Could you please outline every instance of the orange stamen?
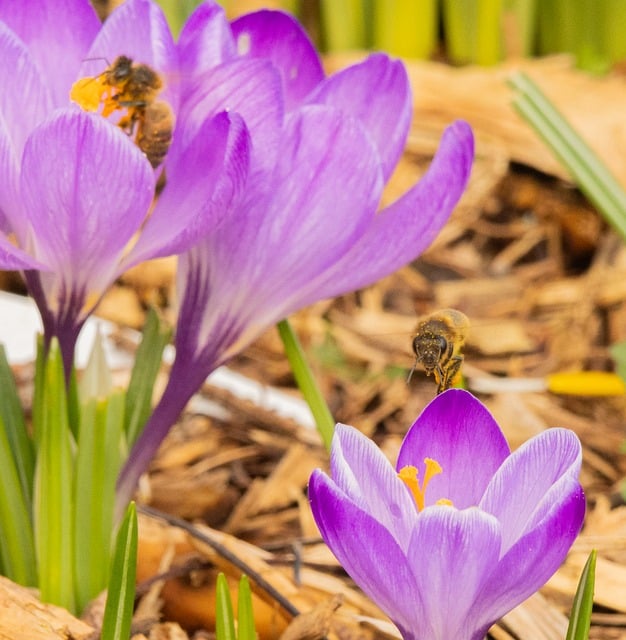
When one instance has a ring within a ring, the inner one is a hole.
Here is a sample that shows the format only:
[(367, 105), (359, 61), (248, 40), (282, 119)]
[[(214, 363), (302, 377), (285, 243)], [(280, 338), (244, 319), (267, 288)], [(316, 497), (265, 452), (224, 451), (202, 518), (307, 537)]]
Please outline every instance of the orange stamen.
[[(425, 508), (425, 493), (431, 479), (442, 472), (442, 468), (438, 462), (430, 458), (426, 458), (424, 461), (426, 467), (424, 477), (420, 487), (418, 476), (418, 472), (417, 468), (411, 465), (404, 466), (398, 473), (398, 477), (405, 483), (410, 490), (417, 506), (419, 512)], [(437, 501), (436, 504), (452, 506), (452, 502), (448, 499), (442, 498)]]

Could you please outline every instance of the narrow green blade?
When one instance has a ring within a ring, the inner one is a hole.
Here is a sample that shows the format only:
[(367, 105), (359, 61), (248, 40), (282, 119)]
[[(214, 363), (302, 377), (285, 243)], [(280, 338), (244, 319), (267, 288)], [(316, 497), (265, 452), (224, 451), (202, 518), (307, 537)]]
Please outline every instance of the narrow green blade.
[(163, 351), (171, 337), (171, 329), (161, 322), (156, 312), (151, 309), (147, 316), (141, 344), (138, 349), (126, 396), (125, 424), (124, 428), (127, 435), (128, 446), (132, 447), (151, 413), (152, 398), (155, 381), (161, 365)]
[(30, 512), (30, 503), (32, 499), (32, 493), (35, 459), (33, 446), (27, 431), (23, 412), (14, 379), (6, 357), (4, 347), (0, 344), (0, 414), (22, 490), (23, 497), (27, 504)]
[(325, 446), (329, 451), (334, 431), (335, 422), (310, 368), (301, 345), (288, 320), (286, 319), (276, 324), (296, 382), (311, 410), (315, 420), (317, 429), (320, 434)]
[(237, 640), (235, 629), (233, 609), (228, 583), (224, 574), (220, 573), (217, 578), (216, 585), (216, 602), (215, 606), (216, 616), (216, 631), (215, 629), (216, 640)]
[(595, 583), (595, 572), (597, 551), (593, 550), (590, 555), (583, 569), (575, 595), (566, 636), (566, 640), (587, 640), (589, 635)]
[(25, 498), (14, 456), (7, 436), (3, 419), (0, 416), (0, 485), (2, 489), (0, 493), (0, 557), (2, 574), (18, 583), (28, 586), (35, 586), (37, 578), (36, 560), (32, 524), (30, 513), (30, 501)]
[(243, 575), (240, 580), (238, 595), (238, 640), (256, 640), (257, 634), (256, 634), (252, 602), (252, 595), (249, 581), (246, 575)]
[(513, 102), (516, 109), (533, 127), (572, 175), (581, 190), (619, 234), (626, 240), (626, 193), (621, 185), (604, 164), (572, 127), (532, 80), (526, 75), (520, 72), (513, 75), (510, 79), (510, 84), (520, 93)]
[(41, 412), (38, 418), (42, 422), (35, 427), (39, 435), (34, 494), (34, 506), (35, 542), (39, 567), (39, 583), (42, 600), (62, 606), (75, 612), (73, 550), (74, 546), (73, 529), (73, 462), (72, 455), (73, 443), (68, 421), (65, 378), (60, 350), (57, 341), (53, 340), (50, 347), (44, 374)]
[(129, 640), (134, 604), (138, 538), (138, 528), (135, 503), (131, 502), (128, 507), (117, 536), (111, 573), (101, 635), (101, 640)]
[(77, 607), (80, 611), (105, 588), (109, 576), (110, 558), (114, 525), (113, 518), (115, 502), (115, 482), (121, 462), (120, 457), (125, 394), (121, 391), (115, 391), (110, 397), (103, 399), (92, 398), (84, 403), (81, 418), (76, 463), (75, 504), (75, 546)]

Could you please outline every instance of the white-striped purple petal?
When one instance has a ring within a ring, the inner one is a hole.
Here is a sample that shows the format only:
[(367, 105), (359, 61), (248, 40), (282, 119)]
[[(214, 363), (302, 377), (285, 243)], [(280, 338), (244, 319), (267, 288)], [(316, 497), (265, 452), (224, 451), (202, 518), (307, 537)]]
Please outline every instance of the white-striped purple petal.
[(480, 508), (496, 516), (503, 526), (503, 553), (542, 518), (545, 510), (551, 507), (554, 496), (550, 495), (551, 489), (556, 485), (559, 494), (564, 495), (560, 483), (562, 478), (567, 485), (579, 476), (582, 459), (582, 452), (580, 442), (573, 432), (565, 429), (551, 429), (526, 442), (509, 457), (496, 472), (479, 504)]
[[(435, 640), (472, 639), (477, 627), (474, 619), (476, 603), (480, 601), (482, 591), (490, 573), (498, 563), (501, 540), (501, 526), (496, 518), (475, 508), (460, 510), (444, 506), (435, 506), (425, 510), (417, 520), (411, 539), (406, 561), (412, 568), (424, 609), (424, 620), (415, 619), (412, 631), (415, 637)], [(479, 638), (484, 637), (485, 628)]]
[[(69, 88), (76, 78), (80, 65), (87, 55), (89, 46), (99, 29), (100, 23), (91, 4), (86, 0), (56, 0), (52, 3), (48, 0), (3, 0), (0, 4), (0, 21), (5, 22), (19, 37), (27, 47), (38, 68), (45, 80), (55, 107), (67, 106), (69, 99)], [(6, 84), (1, 84), (4, 93)]]
[(31, 227), (33, 255), (52, 269), (67, 291), (77, 290), (99, 294), (113, 279), (119, 258), (126, 245), (141, 225), (147, 213), (154, 190), (154, 175), (145, 157), (123, 132), (98, 116), (71, 109), (58, 112), (35, 129), (26, 143), (21, 170), (21, 193), (25, 211)]
[(406, 556), (392, 536), (376, 519), (353, 503), (325, 474), (316, 469), (309, 480), (309, 497), (312, 511), (316, 522), (324, 539), (346, 571), (368, 596), (386, 612), (407, 638), (415, 637), (412, 632), (416, 620), (425, 620), (425, 613), (422, 598), (412, 567), (406, 562)]
[[(406, 552), (410, 541), (412, 528), (417, 517), (417, 508), (412, 496), (378, 447), (369, 439), (352, 427), (340, 424), (336, 426), (331, 457), (331, 472), (334, 483), (359, 507), (371, 515), (391, 533), (399, 546)], [(411, 518), (412, 512), (416, 518)]]

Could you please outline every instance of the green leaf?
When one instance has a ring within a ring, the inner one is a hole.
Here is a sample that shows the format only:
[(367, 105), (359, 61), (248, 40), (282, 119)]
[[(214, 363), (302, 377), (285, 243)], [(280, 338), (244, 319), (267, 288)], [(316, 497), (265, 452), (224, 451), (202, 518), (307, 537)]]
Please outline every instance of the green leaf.
[(39, 435), (34, 494), (35, 544), (39, 566), (39, 583), (42, 600), (62, 606), (75, 612), (73, 551), (74, 547), (73, 524), (73, 461), (72, 457), (73, 441), (68, 422), (66, 387), (61, 354), (57, 340), (53, 339), (48, 354), (43, 381), (40, 414), (36, 417), (42, 422), (35, 427)]
[(335, 422), (310, 368), (300, 343), (288, 320), (286, 319), (276, 324), (296, 382), (311, 410), (315, 420), (317, 429), (321, 436), (325, 446), (329, 451), (334, 431)]
[(151, 413), (153, 389), (161, 364), (163, 351), (171, 337), (171, 329), (161, 322), (156, 312), (151, 309), (148, 313), (141, 343), (138, 349), (126, 396), (125, 429), (127, 436), (128, 446), (132, 447)]
[(0, 416), (0, 485), (2, 489), (0, 493), (0, 557), (2, 574), (18, 583), (28, 586), (35, 586), (37, 578), (36, 558), (34, 544), (32, 523), (30, 515), (30, 501), (26, 498), (4, 424), (4, 420)]
[(252, 595), (249, 581), (246, 575), (242, 575), (239, 585), (238, 598), (238, 640), (256, 640), (257, 636), (255, 628), (255, 624), (252, 603)]
[(216, 602), (215, 606), (216, 616), (216, 631), (215, 629), (216, 640), (237, 640), (235, 629), (233, 609), (228, 583), (224, 574), (220, 573), (217, 578), (216, 585)]
[(19, 480), (22, 490), (22, 494), (30, 513), (30, 503), (32, 499), (32, 494), (35, 459), (33, 445), (28, 434), (22, 408), (12, 372), (7, 360), (4, 347), (0, 344), (0, 414)]
[(581, 574), (571, 611), (566, 640), (587, 640), (588, 638), (591, 620), (595, 582), (595, 572), (597, 551), (593, 550), (590, 554)]
[(112, 533), (114, 529), (115, 488), (117, 473), (121, 465), (121, 445), (125, 396), (120, 389), (107, 398), (90, 398), (82, 407), (76, 462), (75, 503), (75, 554), (77, 607), (80, 611), (105, 588), (109, 573)]
[(529, 77), (519, 71), (510, 77), (510, 84), (520, 93), (513, 101), (514, 107), (532, 126), (572, 175), (579, 188), (598, 209), (608, 223), (626, 240), (626, 193), (618, 181), (609, 170)]
[(129, 640), (134, 603), (138, 540), (138, 528), (135, 503), (131, 502), (128, 507), (117, 536), (105, 610), (101, 635), (101, 640)]

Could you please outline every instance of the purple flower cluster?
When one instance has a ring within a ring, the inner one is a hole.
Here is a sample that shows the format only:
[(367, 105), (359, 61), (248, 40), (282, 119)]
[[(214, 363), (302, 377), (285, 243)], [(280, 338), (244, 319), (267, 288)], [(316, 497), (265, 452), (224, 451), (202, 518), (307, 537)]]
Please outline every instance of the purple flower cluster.
[[(445, 131), (438, 151), (427, 173), (399, 199), (381, 210), (381, 195), (405, 146), (412, 112), (412, 96), (403, 64), (380, 53), (326, 78), (320, 59), (300, 25), (285, 13), (263, 10), (229, 23), (216, 1), (203, 2), (188, 20), (175, 44), (159, 7), (149, 0), (127, 0), (101, 26), (87, 0), (6, 0), (0, 7), (0, 268), (22, 270), (43, 317), (46, 339), (58, 336), (68, 371), (78, 331), (109, 285), (128, 267), (145, 259), (180, 253), (178, 276), (179, 317), (176, 335), (177, 354), (168, 387), (122, 476), (128, 492), (191, 395), (210, 372), (250, 342), (267, 327), (305, 305), (368, 285), (414, 259), (430, 244), (447, 219), (467, 184), (473, 157), (473, 138), (468, 124), (458, 120)], [(77, 79), (99, 76), (120, 55), (157, 70), (166, 84), (159, 98), (168, 102), (177, 118), (172, 143), (164, 163), (166, 186), (155, 202), (156, 173), (135, 143), (116, 123), (121, 117), (86, 112), (68, 98)]]
[(404, 638), (414, 640), (482, 640), (493, 623), (541, 587), (559, 567), (582, 526), (585, 509), (584, 493), (578, 479), (581, 465), (581, 445), (573, 431), (553, 428), (533, 438), (512, 454), (499, 427), (485, 407), (467, 391), (450, 390), (436, 397), (416, 420), (403, 440), (395, 470), (375, 444), (350, 426), (337, 425), (331, 452), (331, 477), (317, 469), (310, 478), (309, 493), (312, 510), (322, 536), (343, 567), (368, 596), (378, 604), (397, 625)]

